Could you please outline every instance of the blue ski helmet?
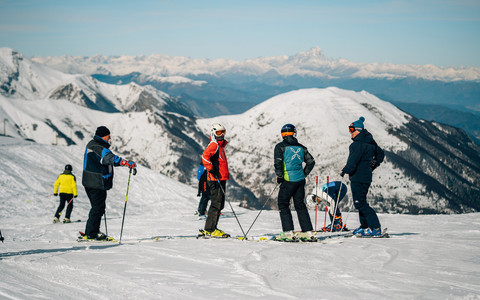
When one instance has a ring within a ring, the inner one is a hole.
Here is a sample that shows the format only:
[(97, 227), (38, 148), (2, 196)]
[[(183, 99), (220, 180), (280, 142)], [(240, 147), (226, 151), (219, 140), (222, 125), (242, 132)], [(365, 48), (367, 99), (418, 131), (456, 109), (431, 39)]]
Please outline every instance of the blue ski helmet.
[(286, 124), (282, 127), (281, 132), (282, 137), (291, 136), (296, 136), (296, 127), (294, 125), (290, 124)]

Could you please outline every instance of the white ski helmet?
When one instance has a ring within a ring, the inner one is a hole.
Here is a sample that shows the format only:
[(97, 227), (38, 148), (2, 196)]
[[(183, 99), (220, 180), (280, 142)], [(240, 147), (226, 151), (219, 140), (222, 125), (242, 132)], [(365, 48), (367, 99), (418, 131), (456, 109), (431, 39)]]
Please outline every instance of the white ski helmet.
[(212, 138), (220, 137), (221, 136), (225, 136), (226, 132), (226, 130), (224, 126), (222, 124), (218, 123), (213, 123), (215, 124), (212, 124), (210, 133)]

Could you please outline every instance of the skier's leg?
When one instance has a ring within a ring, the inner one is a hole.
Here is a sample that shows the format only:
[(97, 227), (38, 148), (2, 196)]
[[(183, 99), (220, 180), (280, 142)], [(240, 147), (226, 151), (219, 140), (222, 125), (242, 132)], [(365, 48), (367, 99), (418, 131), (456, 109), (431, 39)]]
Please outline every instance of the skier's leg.
[(68, 199), (66, 200), (68, 204), (67, 207), (66, 211), (65, 218), (70, 219), (70, 218), (73, 208), (74, 205), (72, 204), (74, 203), (73, 199), (74, 195), (72, 194), (66, 194), (68, 195)]
[(204, 229), (209, 232), (213, 232), (216, 228), (217, 222), (218, 224), (218, 219), (220, 212), (222, 208), (222, 199), (223, 193), (218, 182), (214, 181), (208, 181), (210, 189), (211, 197), (211, 203), (208, 211), (208, 215), (206, 220)]
[(220, 181), (220, 183), (223, 189), (222, 194), (220, 206), (220, 210), (219, 208), (216, 224), (215, 227), (217, 230), (217, 226), (220, 218), (221, 212), (224, 209), (225, 205), (225, 201), (226, 185), (226, 181)]
[(65, 206), (65, 197), (62, 196), (66, 194), (60, 193), (59, 201), (59, 205), (57, 209), (54, 217), (59, 218)]
[(306, 206), (304, 201), (305, 197), (305, 180), (295, 183), (296, 187), (295, 193), (293, 195), (293, 200), (302, 232), (311, 231), (313, 230), (313, 228), (308, 210)]
[(352, 181), (351, 185), (355, 208), (359, 210), (360, 222), (362, 228), (366, 228), (370, 227), (372, 229), (376, 229), (381, 227), (378, 217), (375, 211), (371, 208), (367, 202), (367, 195), (370, 185), (369, 183), (353, 183)]
[(91, 204), (91, 207), (86, 225), (85, 234), (89, 237), (96, 237), (97, 233), (99, 233), (100, 229), (101, 218), (105, 212), (105, 204), (107, 193), (105, 190), (85, 188), (86, 192)]
[(282, 225), (282, 232), (290, 231), (294, 230), (294, 226), (292, 216), (290, 209), (290, 199), (292, 195), (291, 188), (292, 183), (288, 182), (289, 181), (284, 181), (280, 186), (278, 197), (278, 206), (280, 213), (280, 217)]
[(203, 191), (201, 195), (201, 198), (199, 202), (198, 211), (200, 215), (205, 215), (208, 203), (209, 197), (207, 196), (205, 191)]

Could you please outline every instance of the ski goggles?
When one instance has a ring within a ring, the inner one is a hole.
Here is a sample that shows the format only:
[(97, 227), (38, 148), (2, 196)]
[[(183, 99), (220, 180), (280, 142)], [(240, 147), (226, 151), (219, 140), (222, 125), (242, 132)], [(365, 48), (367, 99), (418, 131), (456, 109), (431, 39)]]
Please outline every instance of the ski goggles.
[(290, 136), (294, 136), (295, 134), (295, 132), (281, 132), (282, 137)]
[(226, 131), (227, 130), (218, 130), (214, 132), (216, 136), (218, 136), (225, 135)]
[(350, 133), (352, 133), (356, 131), (355, 127), (351, 126), (348, 127)]

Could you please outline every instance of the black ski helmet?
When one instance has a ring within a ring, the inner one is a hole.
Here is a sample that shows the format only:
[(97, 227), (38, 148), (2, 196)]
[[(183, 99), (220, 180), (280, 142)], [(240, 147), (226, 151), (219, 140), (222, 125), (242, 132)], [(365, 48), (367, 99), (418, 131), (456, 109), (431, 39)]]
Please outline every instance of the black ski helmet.
[(65, 170), (72, 171), (73, 169), (71, 165), (70, 164), (66, 164), (68, 165), (65, 165)]
[(294, 125), (290, 124), (286, 124), (282, 127), (281, 132), (282, 137), (285, 137), (290, 135), (295, 137), (296, 135), (296, 127)]

